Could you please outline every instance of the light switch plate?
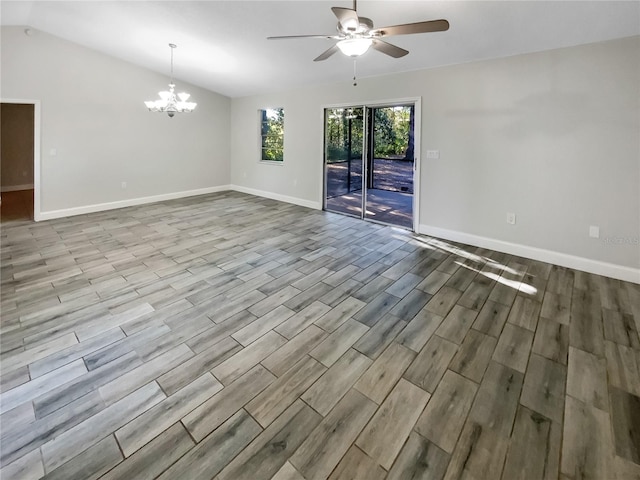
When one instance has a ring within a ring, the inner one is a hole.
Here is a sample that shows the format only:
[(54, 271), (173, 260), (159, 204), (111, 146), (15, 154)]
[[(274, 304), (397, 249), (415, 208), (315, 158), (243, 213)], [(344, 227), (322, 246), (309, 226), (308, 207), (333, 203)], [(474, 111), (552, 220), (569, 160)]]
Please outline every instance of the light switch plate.
[(600, 234), (599, 230), (599, 226), (593, 226), (593, 225), (589, 227), (589, 237), (594, 238), (599, 238)]
[(427, 158), (432, 159), (439, 159), (440, 157), (440, 155), (439, 150), (428, 150), (427, 153)]

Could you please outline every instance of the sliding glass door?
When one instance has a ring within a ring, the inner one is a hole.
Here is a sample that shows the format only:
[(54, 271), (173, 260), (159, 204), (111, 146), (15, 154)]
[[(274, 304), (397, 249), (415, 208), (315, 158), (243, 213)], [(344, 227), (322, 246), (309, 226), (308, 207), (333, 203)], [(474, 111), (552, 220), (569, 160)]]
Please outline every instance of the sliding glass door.
[(350, 215), (377, 222), (413, 229), (414, 177), (415, 167), (414, 152), (415, 104), (399, 104), (387, 106), (359, 106), (325, 109), (325, 197), (324, 208), (329, 211)]
[(325, 209), (335, 212), (362, 217), (363, 207), (363, 182), (364, 120), (362, 107), (354, 107), (350, 108), (341, 108), (325, 109)]

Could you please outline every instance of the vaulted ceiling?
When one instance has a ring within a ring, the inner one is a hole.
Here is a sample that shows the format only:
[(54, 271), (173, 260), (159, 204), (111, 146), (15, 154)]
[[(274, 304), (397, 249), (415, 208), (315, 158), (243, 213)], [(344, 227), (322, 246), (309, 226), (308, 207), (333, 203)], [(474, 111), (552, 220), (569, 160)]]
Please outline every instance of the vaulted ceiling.
[[(336, 28), (336, 19), (330, 10), (331, 6), (352, 7), (350, 0), (311, 1), (12, 1), (2, 0), (1, 7), (1, 25), (18, 25), (49, 33), (161, 73), (169, 72), (169, 42), (179, 45), (175, 55), (175, 76), (179, 79), (233, 97), (332, 82), (349, 81), (353, 71), (353, 60), (339, 53), (322, 62), (312, 62), (315, 57), (332, 45), (333, 39), (309, 39), (267, 41), (266, 36), (308, 34), (333, 34)], [(450, 22), (451, 28), (446, 32), (390, 37), (389, 41), (410, 51), (409, 55), (397, 60), (371, 50), (357, 60), (358, 75), (365, 77), (515, 55), (613, 39), (640, 34), (640, 1), (447, 1), (361, 0), (357, 6), (358, 13), (373, 20), (376, 27), (444, 18)]]

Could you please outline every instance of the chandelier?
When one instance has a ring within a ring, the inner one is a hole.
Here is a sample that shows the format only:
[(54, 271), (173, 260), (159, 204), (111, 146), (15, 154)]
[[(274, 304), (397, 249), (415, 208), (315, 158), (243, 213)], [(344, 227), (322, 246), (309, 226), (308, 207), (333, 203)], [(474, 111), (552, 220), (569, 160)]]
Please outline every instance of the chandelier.
[(177, 96), (174, 92), (175, 86), (173, 79), (173, 50), (178, 47), (171, 43), (169, 44), (171, 55), (171, 77), (169, 87), (169, 91), (163, 91), (159, 92), (160, 99), (153, 101), (145, 101), (145, 104), (149, 111), (156, 112), (166, 112), (169, 117), (173, 117), (176, 113), (189, 113), (193, 111), (198, 104), (194, 102), (188, 102), (190, 95), (187, 93), (178, 93)]

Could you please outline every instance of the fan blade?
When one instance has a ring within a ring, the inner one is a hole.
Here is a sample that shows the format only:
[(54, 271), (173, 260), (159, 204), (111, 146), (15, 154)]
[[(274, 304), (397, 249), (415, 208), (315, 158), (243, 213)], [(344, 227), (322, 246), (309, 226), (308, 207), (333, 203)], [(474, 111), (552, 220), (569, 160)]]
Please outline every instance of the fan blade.
[(340, 49), (336, 46), (338, 45), (334, 45), (328, 49), (320, 55), (314, 59), (314, 62), (325, 60), (337, 52)]
[(449, 21), (442, 19), (436, 20), (405, 24), (379, 28), (370, 31), (370, 34), (376, 36), (376, 35), (383, 36), (401, 35), (445, 31), (449, 29)]
[(291, 36), (271, 36), (266, 38), (269, 40), (279, 40), (286, 39), (307, 38), (324, 38), (328, 39), (337, 38), (341, 38), (341, 37), (334, 35), (293, 35)]
[(408, 54), (408, 51), (384, 41), (377, 39), (373, 39), (372, 47), (377, 50), (385, 54), (395, 58), (399, 58), (404, 56)]
[(339, 7), (332, 7), (333, 12), (337, 18), (340, 24), (345, 30), (350, 31), (355, 31), (359, 28), (360, 22), (358, 16), (355, 10)]

